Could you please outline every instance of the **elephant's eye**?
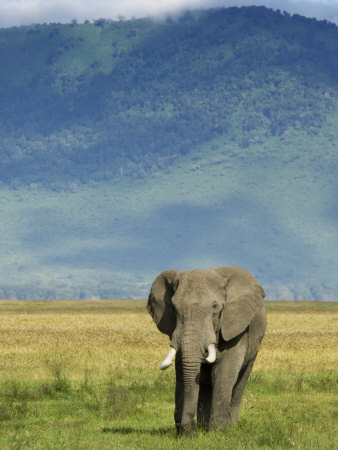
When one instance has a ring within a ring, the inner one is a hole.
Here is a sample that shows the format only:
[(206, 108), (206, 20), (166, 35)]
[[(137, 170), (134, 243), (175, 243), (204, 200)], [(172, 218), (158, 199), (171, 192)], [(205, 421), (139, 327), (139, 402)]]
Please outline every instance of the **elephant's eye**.
[(217, 303), (216, 302), (212, 304), (212, 310), (215, 311), (217, 310)]

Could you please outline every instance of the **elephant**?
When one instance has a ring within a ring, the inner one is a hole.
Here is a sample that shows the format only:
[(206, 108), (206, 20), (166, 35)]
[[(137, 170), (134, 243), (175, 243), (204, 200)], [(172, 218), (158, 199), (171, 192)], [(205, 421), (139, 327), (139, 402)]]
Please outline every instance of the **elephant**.
[(218, 268), (188, 270), (184, 271), (166, 270), (158, 275), (152, 285), (147, 304), (148, 311), (160, 332), (170, 336), (170, 349), (159, 368), (163, 370), (169, 367), (175, 359), (176, 379), (174, 419), (178, 435), (190, 435), (196, 431), (195, 413), (197, 413), (197, 425), (208, 430), (218, 430), (239, 419), (240, 407), (243, 392), (254, 363), (259, 348), (265, 333), (267, 321), (263, 300), (266, 294), (255, 278), (247, 271), (239, 267), (222, 267)]

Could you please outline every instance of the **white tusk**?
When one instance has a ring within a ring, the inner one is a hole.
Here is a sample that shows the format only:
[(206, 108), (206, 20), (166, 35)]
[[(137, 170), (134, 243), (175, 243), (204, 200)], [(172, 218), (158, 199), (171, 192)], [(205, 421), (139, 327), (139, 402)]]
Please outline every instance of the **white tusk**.
[(215, 344), (210, 344), (208, 347), (208, 355), (206, 359), (205, 358), (206, 362), (210, 363), (214, 363), (216, 359), (216, 351)]
[(171, 346), (166, 356), (162, 362), (160, 366), (160, 369), (163, 370), (167, 369), (172, 363), (174, 359), (176, 352), (176, 350), (172, 347)]

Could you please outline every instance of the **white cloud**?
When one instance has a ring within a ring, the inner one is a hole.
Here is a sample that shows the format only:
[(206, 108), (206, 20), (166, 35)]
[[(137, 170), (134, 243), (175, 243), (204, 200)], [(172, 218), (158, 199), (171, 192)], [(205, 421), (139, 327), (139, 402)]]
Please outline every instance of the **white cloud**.
[(326, 19), (338, 23), (338, 0), (263, 0), (259, 1), (237, 0), (122, 0), (0, 0), (0, 27), (35, 23), (54, 22), (69, 22), (73, 19), (80, 21), (97, 19), (101, 17), (115, 19), (122, 15), (127, 18), (136, 17), (144, 17), (150, 15), (159, 15), (169, 12), (174, 12), (188, 8), (206, 8), (220, 6), (262, 5), (276, 9), (286, 10), (292, 14), (296, 13), (310, 17), (315, 17), (319, 19)]
[(69, 22), (73, 19), (80, 21), (97, 19), (102, 17), (115, 19), (122, 15), (127, 18), (136, 17), (143, 17), (153, 14), (157, 15), (169, 11), (176, 11), (183, 7), (199, 7), (203, 2), (196, 0), (167, 0), (163, 1), (157, 0), (52, 0), (0, 0), (0, 26), (4, 27), (9, 26), (36, 23), (51, 22)]

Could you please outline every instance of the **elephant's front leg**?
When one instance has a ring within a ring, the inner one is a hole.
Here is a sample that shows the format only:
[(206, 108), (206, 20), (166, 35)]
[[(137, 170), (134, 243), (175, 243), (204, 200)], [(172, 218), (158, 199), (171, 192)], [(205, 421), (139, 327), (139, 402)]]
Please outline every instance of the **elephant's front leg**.
[(210, 428), (215, 430), (224, 427), (232, 421), (231, 408), (231, 404), (233, 389), (236, 384), (240, 372), (243, 365), (246, 349), (244, 342), (239, 341), (233, 346), (222, 351), (220, 356), (212, 371), (212, 382), (213, 386), (212, 393), (212, 398), (210, 424)]
[(175, 410), (174, 415), (176, 430), (179, 434), (180, 430), (180, 427), (182, 419), (183, 408), (184, 396), (184, 391), (183, 376), (182, 367), (181, 354), (179, 351), (176, 356), (175, 363), (176, 377), (175, 400)]

